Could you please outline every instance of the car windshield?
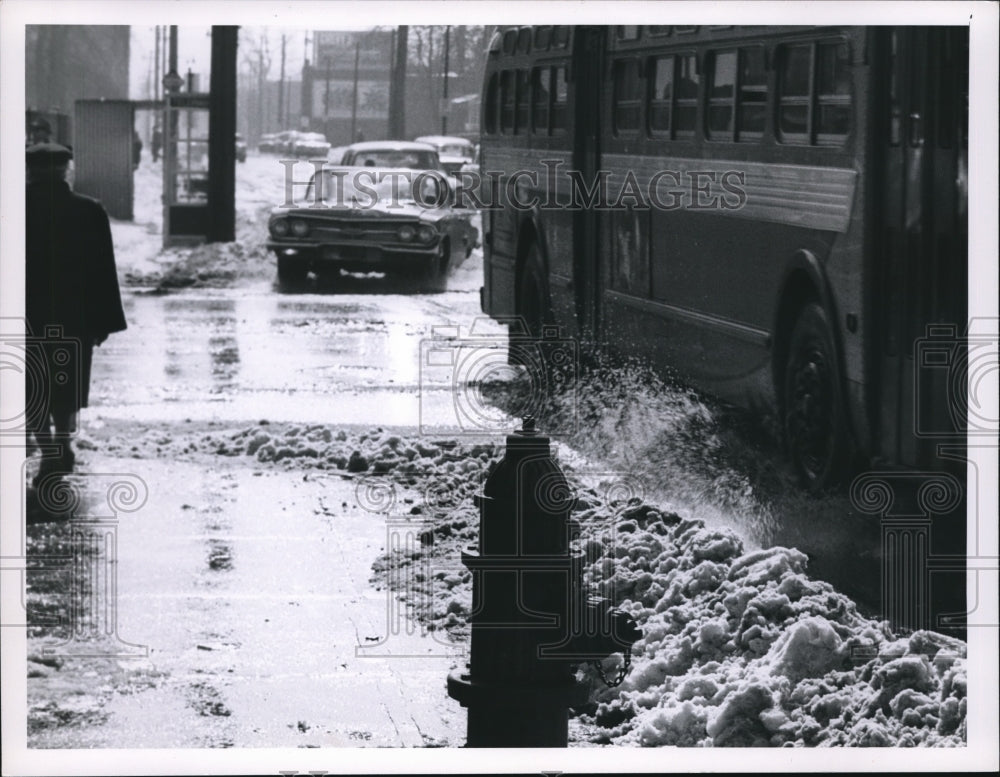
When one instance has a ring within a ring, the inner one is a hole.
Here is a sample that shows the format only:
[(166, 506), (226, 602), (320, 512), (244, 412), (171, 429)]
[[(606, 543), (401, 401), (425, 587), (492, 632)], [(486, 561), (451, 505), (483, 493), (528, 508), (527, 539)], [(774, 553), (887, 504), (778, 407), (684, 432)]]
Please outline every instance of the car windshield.
[[(341, 168), (324, 168), (320, 173), (322, 180), (319, 202), (329, 207), (350, 207), (369, 208), (378, 205), (395, 207), (399, 204), (417, 202), (429, 206), (435, 201), (435, 187), (447, 186), (440, 173), (414, 174), (410, 169), (376, 170)], [(316, 179), (314, 174), (306, 188), (302, 205), (307, 208), (317, 202), (314, 190)], [(419, 199), (414, 195), (418, 185), (422, 191)]]
[(352, 163), (357, 166), (385, 168), (403, 168), (415, 170), (438, 169), (439, 161), (436, 153), (431, 151), (370, 150), (355, 152), (353, 158)]
[(462, 157), (471, 160), (473, 156), (473, 150), (471, 145), (459, 144), (446, 144), (439, 147), (439, 150), (442, 155)]

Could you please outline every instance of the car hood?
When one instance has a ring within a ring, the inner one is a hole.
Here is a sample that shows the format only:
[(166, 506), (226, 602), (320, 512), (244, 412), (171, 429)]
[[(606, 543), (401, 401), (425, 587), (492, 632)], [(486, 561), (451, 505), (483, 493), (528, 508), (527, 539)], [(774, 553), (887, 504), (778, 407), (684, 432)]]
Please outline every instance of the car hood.
[(309, 219), (323, 218), (336, 219), (395, 219), (404, 218), (430, 222), (439, 221), (445, 210), (425, 208), (413, 202), (399, 201), (394, 205), (389, 201), (380, 201), (362, 208), (345, 205), (335, 205), (327, 207), (310, 207), (302, 205), (290, 208), (280, 207), (272, 209), (271, 216), (299, 217)]

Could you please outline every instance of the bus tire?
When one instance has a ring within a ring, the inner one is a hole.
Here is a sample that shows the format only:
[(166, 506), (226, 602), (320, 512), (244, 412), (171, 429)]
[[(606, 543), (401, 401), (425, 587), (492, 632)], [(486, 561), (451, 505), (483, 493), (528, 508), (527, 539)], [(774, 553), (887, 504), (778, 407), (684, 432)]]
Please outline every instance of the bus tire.
[(542, 337), (543, 328), (551, 319), (543, 272), (537, 252), (537, 248), (533, 243), (527, 250), (523, 267), (519, 277), (517, 291), (517, 313), (523, 324), (524, 333), (513, 339), (521, 343), (512, 342), (512, 347), (508, 351), (508, 363), (513, 364), (521, 364), (527, 367), (524, 349), (532, 350), (532, 344)]
[(791, 461), (802, 484), (809, 492), (817, 493), (838, 484), (845, 477), (850, 455), (848, 424), (841, 395), (839, 370), (831, 328), (825, 311), (818, 303), (810, 302), (802, 308), (793, 327), (784, 374), (784, 402), (783, 423), (786, 442)]

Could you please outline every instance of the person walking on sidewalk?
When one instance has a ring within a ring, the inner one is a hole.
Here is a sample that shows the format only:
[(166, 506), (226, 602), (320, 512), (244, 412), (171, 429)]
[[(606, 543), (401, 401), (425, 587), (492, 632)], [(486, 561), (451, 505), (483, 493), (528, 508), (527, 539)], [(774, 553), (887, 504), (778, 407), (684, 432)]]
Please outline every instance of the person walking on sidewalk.
[(65, 180), (72, 153), (67, 147), (49, 142), (32, 145), (26, 150), (26, 310), (29, 357), (25, 402), (27, 429), (43, 452), (42, 464), (35, 483), (48, 474), (72, 472), (75, 459), (69, 436), (76, 431), (78, 411), (87, 406), (93, 349), (112, 333), (125, 330), (127, 326), (122, 306), (109, 219), (103, 207), (97, 200), (74, 193)]

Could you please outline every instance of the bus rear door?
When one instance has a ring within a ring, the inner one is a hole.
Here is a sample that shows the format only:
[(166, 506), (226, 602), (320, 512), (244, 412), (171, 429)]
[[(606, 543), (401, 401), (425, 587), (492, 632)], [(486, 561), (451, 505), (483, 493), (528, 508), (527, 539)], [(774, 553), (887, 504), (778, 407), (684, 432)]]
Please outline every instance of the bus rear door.
[(934, 466), (937, 446), (945, 440), (961, 441), (964, 436), (965, 418), (963, 365), (966, 355), (964, 340), (967, 317), (967, 197), (965, 187), (967, 148), (968, 28), (879, 28), (876, 47), (885, 77), (875, 77), (875, 87), (886, 90), (873, 104), (883, 112), (874, 159), (882, 159), (881, 218), (877, 220), (876, 260), (881, 269), (872, 308), (880, 318), (878, 339), (880, 446), (882, 456), (909, 466)]

